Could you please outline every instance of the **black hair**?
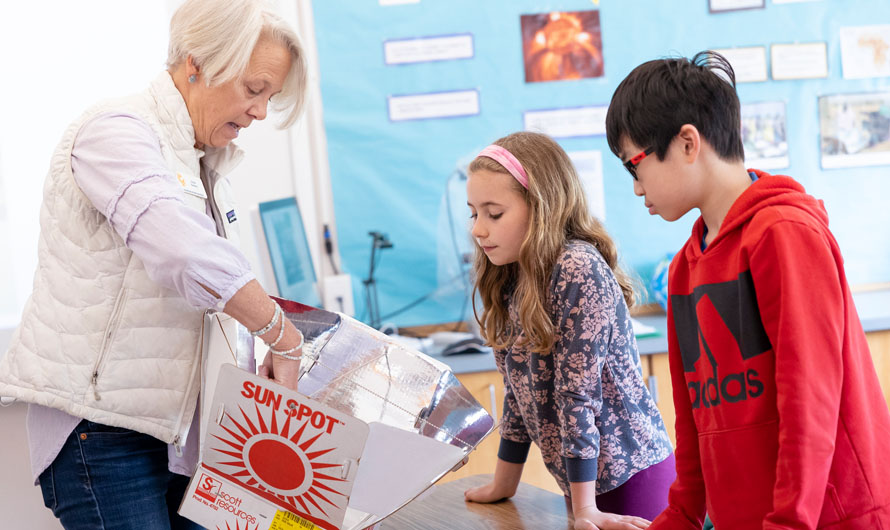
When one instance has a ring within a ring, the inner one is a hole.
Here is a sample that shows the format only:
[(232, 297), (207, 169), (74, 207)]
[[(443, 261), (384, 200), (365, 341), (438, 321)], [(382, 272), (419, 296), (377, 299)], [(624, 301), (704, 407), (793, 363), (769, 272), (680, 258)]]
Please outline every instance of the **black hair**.
[[(740, 104), (735, 89), (735, 74), (728, 60), (714, 51), (701, 51), (690, 60), (685, 58), (668, 58), (649, 61), (638, 66), (619, 84), (612, 98), (606, 117), (607, 141), (613, 153), (619, 155), (622, 138), (626, 138), (643, 149), (653, 148), (659, 160), (663, 160), (671, 142), (684, 124), (692, 124), (723, 160), (740, 161), (745, 158), (741, 139)], [(625, 153), (627, 157), (636, 153)]]

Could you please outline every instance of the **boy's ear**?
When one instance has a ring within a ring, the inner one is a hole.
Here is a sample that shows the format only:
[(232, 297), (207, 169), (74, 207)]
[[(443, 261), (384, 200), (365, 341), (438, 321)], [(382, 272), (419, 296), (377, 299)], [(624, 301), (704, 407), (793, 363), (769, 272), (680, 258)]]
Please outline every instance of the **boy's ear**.
[(702, 139), (700, 133), (694, 125), (690, 124), (684, 124), (681, 128), (677, 136), (684, 158), (689, 162), (693, 162), (698, 156), (702, 147)]

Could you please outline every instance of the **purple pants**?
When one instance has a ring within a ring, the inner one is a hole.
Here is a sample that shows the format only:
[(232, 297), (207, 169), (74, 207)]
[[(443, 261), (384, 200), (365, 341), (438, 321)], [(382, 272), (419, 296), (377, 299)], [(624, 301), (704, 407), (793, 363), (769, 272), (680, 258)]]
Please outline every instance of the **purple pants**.
[[(670, 486), (676, 478), (675, 459), (673, 453), (661, 463), (651, 466), (635, 474), (626, 482), (620, 486), (596, 497), (597, 508), (603, 512), (642, 517), (650, 521), (655, 519), (668, 505), (668, 491)], [(572, 514), (571, 499), (566, 497), (568, 512)]]

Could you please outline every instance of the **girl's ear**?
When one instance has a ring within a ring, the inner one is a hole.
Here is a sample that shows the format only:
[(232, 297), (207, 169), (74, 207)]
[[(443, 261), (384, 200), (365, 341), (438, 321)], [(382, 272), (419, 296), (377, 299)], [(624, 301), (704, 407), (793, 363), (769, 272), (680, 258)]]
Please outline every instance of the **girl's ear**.
[(679, 143), (682, 155), (690, 164), (695, 161), (700, 153), (702, 145), (702, 139), (700, 133), (694, 125), (690, 124), (684, 124), (677, 135), (676, 138)]

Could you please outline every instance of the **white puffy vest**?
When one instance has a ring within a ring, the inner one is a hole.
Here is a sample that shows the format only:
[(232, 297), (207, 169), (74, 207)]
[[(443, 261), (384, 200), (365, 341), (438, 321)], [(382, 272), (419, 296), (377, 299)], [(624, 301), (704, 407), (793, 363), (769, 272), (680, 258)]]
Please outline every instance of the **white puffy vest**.
[[(160, 286), (149, 278), (143, 265), (75, 183), (70, 162), (74, 141), (82, 125), (98, 114), (114, 110), (133, 114), (145, 120), (157, 134), (166, 163), (182, 184), (202, 174), (212, 192), (210, 201), (227, 237), (237, 241), (231, 192), (226, 180), (220, 177), (242, 158), (239, 150), (231, 144), (225, 149), (208, 149), (202, 160), (194, 145), (194, 131), (185, 103), (168, 73), (163, 71), (142, 94), (98, 105), (88, 111), (67, 129), (53, 155), (45, 186), (41, 211), (37, 269), (32, 292), (6, 354), (0, 362), (0, 394), (59, 409), (74, 416), (142, 432), (171, 444), (181, 441), (193, 417), (200, 387), (203, 310), (192, 307), (177, 292)], [(207, 212), (206, 200), (183, 191), (183, 200), (198, 211)]]

